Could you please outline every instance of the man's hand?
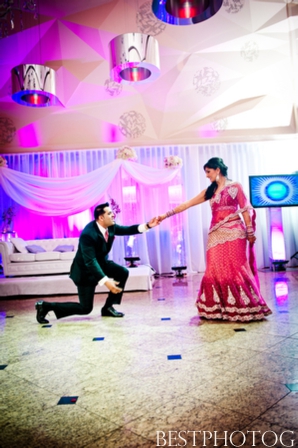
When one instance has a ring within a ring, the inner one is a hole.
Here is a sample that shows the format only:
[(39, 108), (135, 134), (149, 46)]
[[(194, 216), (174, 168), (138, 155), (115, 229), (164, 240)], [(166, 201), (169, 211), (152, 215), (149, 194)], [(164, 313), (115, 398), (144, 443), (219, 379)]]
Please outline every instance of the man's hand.
[(114, 279), (109, 279), (109, 280), (105, 282), (105, 286), (114, 294), (120, 293), (123, 290), (117, 286), (120, 283), (113, 280)]
[(152, 228), (160, 224), (160, 221), (158, 217), (155, 217), (151, 219), (148, 223), (150, 227), (151, 228)]

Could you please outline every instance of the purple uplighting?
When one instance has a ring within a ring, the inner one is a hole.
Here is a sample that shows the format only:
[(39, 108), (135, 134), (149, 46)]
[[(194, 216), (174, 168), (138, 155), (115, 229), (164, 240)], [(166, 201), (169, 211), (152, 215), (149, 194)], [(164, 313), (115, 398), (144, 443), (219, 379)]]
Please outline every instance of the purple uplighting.
[(102, 124), (101, 128), (101, 136), (104, 142), (109, 143), (115, 142), (119, 142), (123, 141), (123, 136), (118, 128), (119, 127), (110, 123), (107, 122)]
[(36, 125), (32, 124), (30, 124), (18, 130), (17, 133), (18, 138), (20, 147), (27, 148), (34, 147), (38, 147), (40, 144), (36, 131)]

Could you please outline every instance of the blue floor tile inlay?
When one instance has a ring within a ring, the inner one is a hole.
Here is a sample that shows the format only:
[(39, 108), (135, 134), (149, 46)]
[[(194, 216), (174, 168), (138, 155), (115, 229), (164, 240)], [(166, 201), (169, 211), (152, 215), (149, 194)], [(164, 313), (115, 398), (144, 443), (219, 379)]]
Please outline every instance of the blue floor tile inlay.
[(298, 383), (293, 383), (295, 384), (285, 384), (288, 389), (292, 391), (298, 391)]
[(59, 405), (76, 404), (78, 397), (79, 396), (71, 396), (67, 397), (61, 397), (58, 403), (56, 404)]
[(182, 356), (180, 355), (168, 355), (167, 358), (169, 360), (175, 360), (182, 359)]

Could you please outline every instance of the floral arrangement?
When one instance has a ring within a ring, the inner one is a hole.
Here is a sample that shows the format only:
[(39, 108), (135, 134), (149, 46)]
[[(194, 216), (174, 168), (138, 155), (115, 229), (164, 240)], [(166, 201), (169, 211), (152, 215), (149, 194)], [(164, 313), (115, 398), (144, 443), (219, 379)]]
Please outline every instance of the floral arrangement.
[(165, 168), (167, 168), (174, 169), (178, 167), (182, 167), (183, 166), (183, 162), (181, 158), (180, 157), (171, 155), (172, 156), (165, 157), (164, 162)]
[(9, 231), (12, 227), (13, 217), (16, 215), (14, 206), (12, 206), (3, 211), (2, 216), (2, 232), (5, 233)]
[(110, 198), (110, 202), (111, 208), (113, 212), (115, 215), (116, 217), (121, 211), (121, 210), (119, 206), (113, 198)]
[(123, 146), (117, 151), (116, 158), (119, 159), (134, 161), (137, 160), (137, 156), (135, 150), (126, 145), (124, 146)]
[(0, 167), (7, 167), (7, 162), (5, 158), (1, 156), (0, 157)]

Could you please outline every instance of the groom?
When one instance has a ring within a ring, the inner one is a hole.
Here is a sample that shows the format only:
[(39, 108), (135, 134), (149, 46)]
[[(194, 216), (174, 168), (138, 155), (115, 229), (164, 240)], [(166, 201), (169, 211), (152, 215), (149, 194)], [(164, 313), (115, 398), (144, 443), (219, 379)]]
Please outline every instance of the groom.
[(124, 314), (116, 310), (113, 305), (121, 303), (123, 292), (129, 273), (128, 269), (115, 263), (107, 258), (116, 235), (132, 235), (142, 233), (159, 224), (158, 218), (152, 218), (148, 223), (144, 224), (128, 226), (122, 226), (115, 224), (115, 216), (108, 203), (104, 203), (97, 206), (94, 211), (94, 220), (88, 224), (83, 230), (79, 239), (79, 246), (71, 267), (70, 277), (74, 282), (78, 289), (79, 303), (73, 302), (63, 302), (65, 303), (38, 301), (35, 306), (37, 312), (36, 317), (39, 324), (45, 324), (49, 322), (45, 317), (49, 311), (53, 311), (58, 319), (75, 314), (84, 315), (91, 313), (93, 306), (95, 290), (98, 282), (100, 286), (104, 285), (110, 290), (104, 306), (101, 311), (102, 316), (114, 317), (118, 318), (124, 316)]

